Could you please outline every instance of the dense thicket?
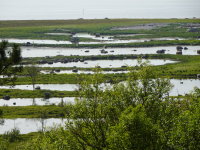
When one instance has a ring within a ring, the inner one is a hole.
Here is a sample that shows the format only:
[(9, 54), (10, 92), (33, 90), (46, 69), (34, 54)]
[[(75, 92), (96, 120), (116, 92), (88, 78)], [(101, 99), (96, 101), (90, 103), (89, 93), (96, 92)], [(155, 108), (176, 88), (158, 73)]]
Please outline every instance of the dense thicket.
[(181, 100), (169, 98), (168, 94), (172, 86), (168, 79), (157, 78), (152, 69), (153, 68), (146, 63), (142, 63), (139, 61), (140, 70), (136, 72), (133, 68), (129, 68), (130, 73), (128, 73), (126, 82), (120, 83), (118, 79), (112, 79), (112, 85), (105, 88), (102, 84), (103, 75), (97, 67), (96, 72), (91, 78), (86, 75), (78, 75), (79, 87), (79, 98), (77, 98), (74, 105), (67, 104), (67, 107), (69, 111), (68, 118), (69, 119), (65, 127), (57, 126), (47, 128), (46, 131), (37, 137), (27, 142), (24, 142), (19, 145), (18, 149), (28, 149), (32, 150), (43, 149), (88, 149), (90, 150), (95, 149), (99, 150), (106, 149), (185, 149), (199, 149), (200, 141), (200, 102), (199, 104), (200, 89), (196, 88), (193, 93), (187, 95), (186, 98)]

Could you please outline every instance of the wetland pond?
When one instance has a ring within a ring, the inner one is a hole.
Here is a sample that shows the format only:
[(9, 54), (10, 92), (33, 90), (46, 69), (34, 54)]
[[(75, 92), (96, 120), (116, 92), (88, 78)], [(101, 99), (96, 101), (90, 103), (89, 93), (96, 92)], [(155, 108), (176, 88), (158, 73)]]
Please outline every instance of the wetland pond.
[[(181, 79), (183, 80), (177, 79), (170, 79), (170, 81), (174, 86), (170, 92), (169, 95), (172, 96), (184, 95), (187, 93), (189, 93), (196, 85), (199, 89), (200, 87), (200, 79)], [(35, 87), (40, 85), (41, 89), (49, 90), (66, 91), (73, 91), (78, 89), (79, 88), (77, 84), (36, 84)], [(15, 89), (28, 90), (33, 90), (33, 86), (31, 85), (16, 85), (16, 86), (11, 89)], [(103, 84), (102, 82), (101, 86), (103, 87), (110, 86), (110, 84), (109, 83)], [(6, 89), (10, 89), (10, 86), (1, 86), (0, 88)]]
[[(163, 41), (170, 40), (187, 40), (183, 38), (173, 38), (167, 37), (165, 38), (155, 38), (147, 39), (149, 38), (141, 39), (125, 40), (117, 40), (119, 39), (113, 40), (98, 40), (95, 42), (79, 42), (79, 44), (110, 44), (129, 43), (140, 42), (144, 42), (154, 40), (159, 40)], [(26, 39), (10, 39), (6, 38), (4, 39), (0, 39), (1, 40), (8, 40), (9, 43), (21, 43), (21, 44), (29, 42), (32, 44), (72, 44), (72, 42), (70, 41), (64, 41), (48, 40), (42, 40)]]
[[(137, 59), (125, 59), (121, 60), (87, 60), (84, 62), (77, 62), (63, 63), (59, 62), (51, 64), (38, 64), (39, 67), (64, 67), (85, 68), (92, 68), (98, 65), (99, 66), (102, 68), (119, 68), (125, 65), (133, 66), (137, 65)], [(164, 65), (170, 63), (177, 63), (178, 61), (165, 60), (159, 59), (149, 59), (151, 65), (157, 66), (158, 65)], [(145, 61), (145, 59), (142, 59), (142, 61)]]
[[(91, 71), (78, 70), (78, 72), (74, 72), (71, 70), (60, 70), (60, 72), (54, 72), (52, 73), (61, 74), (65, 74), (63, 73), (69, 74), (70, 73), (79, 74), (83, 73), (84, 74), (95, 74), (93, 73), (95, 72)], [(123, 73), (127, 73), (130, 71), (102, 71), (103, 74), (116, 74)], [(40, 71), (42, 74), (48, 74), (52, 71), (48, 70), (44, 70)]]
[(75, 97), (71, 97), (57, 98), (53, 97), (55, 98), (43, 99), (45, 98), (12, 98), (9, 100), (0, 99), (0, 106), (23, 106), (38, 105), (51, 105), (53, 104), (58, 105), (61, 101), (63, 98), (63, 102), (66, 103), (73, 103)]
[[(32, 132), (36, 132), (41, 131), (42, 127), (42, 120), (39, 118), (29, 118), (31, 119), (23, 118), (18, 118), (14, 119), (3, 119), (4, 123), (3, 121), (2, 123), (0, 119), (0, 125), (1, 131), (0, 129), (0, 134), (4, 134), (3, 133), (12, 129), (16, 127), (20, 130), (20, 134), (26, 134)], [(63, 126), (65, 125), (65, 121), (67, 121), (67, 119), (57, 118), (51, 118), (43, 120), (44, 122), (44, 127), (53, 126), (57, 124), (61, 124)]]
[[(102, 55), (119, 55), (138, 54), (157, 54), (156, 52), (157, 50), (166, 49), (165, 54), (176, 54), (177, 50), (176, 51), (176, 46), (164, 46), (160, 47), (151, 47), (133, 48), (110, 48), (104, 49), (109, 53), (102, 54), (100, 50), (103, 50), (99, 48), (90, 49), (82, 48), (61, 48), (43, 47), (21, 47), (22, 51), (22, 57), (37, 57), (54, 56), (59, 55), (68, 56), (72, 56), (76, 55), (81, 56)], [(196, 50), (200, 50), (200, 46), (187, 46), (188, 50), (182, 50), (182, 55), (198, 55)], [(86, 52), (84, 51), (89, 50), (89, 52)]]
[[(20, 130), (20, 134), (26, 134), (32, 132), (36, 132), (41, 131), (42, 127), (42, 119), (40, 118), (33, 118), (29, 119), (23, 118), (18, 118), (14, 119), (0, 119), (0, 128), (1, 126), (0, 134), (7, 132), (5, 131), (9, 131), (15, 127), (16, 127)], [(200, 89), (200, 79), (185, 79), (181, 80), (175, 79), (170, 79), (171, 83), (175, 85), (169, 94), (171, 96), (184, 95), (192, 90), (193, 90), (194, 86), (196, 86)], [(1, 98), (0, 102), (1, 106), (5, 104), (5, 105), (12, 106), (12, 103), (15, 102), (17, 106), (24, 106), (33, 105), (34, 102), (38, 105), (44, 105), (53, 103), (58, 104), (61, 100), (62, 98), (52, 98), (48, 99), (36, 98), (35, 100), (28, 98), (30, 99), (19, 99), (11, 98), (9, 101), (3, 100)], [(46, 86), (46, 88), (52, 90), (66, 90), (67, 88), (73, 90), (78, 87), (77, 85), (73, 84), (46, 84), (48, 85), (42, 84), (37, 84), (36, 86), (40, 85), (43, 90)], [(64, 126), (67, 119), (55, 118), (51, 118), (43, 120), (44, 123), (44, 127), (53, 126), (57, 124), (61, 124), (61, 126)], [(29, 89), (32, 90), (32, 86), (30, 85), (18, 85), (14, 88), (25, 89), (23, 88), (27, 89), (27, 86), (31, 88)], [(62, 100), (67, 103), (69, 102), (73, 103), (74, 99), (74, 97), (67, 97)], [(105, 84), (108, 85), (109, 87), (109, 84)]]

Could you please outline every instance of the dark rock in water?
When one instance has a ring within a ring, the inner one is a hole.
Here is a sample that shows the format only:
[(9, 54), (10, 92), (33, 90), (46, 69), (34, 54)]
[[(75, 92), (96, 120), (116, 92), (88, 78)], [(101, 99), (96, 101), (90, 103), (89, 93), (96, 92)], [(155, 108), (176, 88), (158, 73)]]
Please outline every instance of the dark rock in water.
[(124, 65), (120, 67), (122, 67), (123, 68), (128, 66)]
[(36, 86), (35, 89), (37, 90), (41, 89), (40, 86)]
[(184, 50), (188, 50), (188, 48), (186, 47), (184, 47)]
[(165, 53), (166, 50), (164, 49), (160, 50), (157, 50), (156, 53)]
[(9, 95), (5, 95), (7, 96), (4, 96), (5, 101), (6, 100), (10, 100), (10, 96)]
[(112, 69), (112, 71), (117, 72), (119, 70), (117, 69)]
[(182, 50), (184, 48), (181, 46), (177, 46), (176, 48), (177, 50), (180, 49)]
[(200, 78), (200, 74), (197, 74), (197, 78)]
[(89, 52), (89, 50), (84, 51), (87, 52)]
[(197, 54), (200, 54), (200, 50), (197, 50)]
[(78, 70), (77, 69), (73, 69), (72, 72), (78, 72)]
[(106, 51), (103, 49), (99, 51), (101, 51), (101, 53), (108, 53), (108, 51)]
[(48, 64), (53, 64), (53, 61), (49, 61)]
[(63, 63), (68, 63), (68, 60), (64, 60)]
[(14, 102), (13, 105), (16, 105), (16, 102)]
[(177, 49), (177, 51), (181, 51), (182, 53), (182, 49)]
[(50, 98), (50, 93), (44, 93), (46, 99), (47, 97), (47, 99)]
[(100, 33), (95, 33), (96, 38), (97, 37), (100, 37)]
[(56, 72), (60, 72), (60, 69), (55, 69)]

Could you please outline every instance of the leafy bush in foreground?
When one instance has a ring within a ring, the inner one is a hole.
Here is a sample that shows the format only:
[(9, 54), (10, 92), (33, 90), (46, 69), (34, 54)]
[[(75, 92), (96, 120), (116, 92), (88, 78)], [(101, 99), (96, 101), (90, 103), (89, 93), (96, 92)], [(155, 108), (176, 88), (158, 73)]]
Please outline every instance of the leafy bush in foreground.
[(199, 89), (197, 87), (194, 93), (190, 94), (183, 100), (172, 99), (168, 97), (168, 93), (172, 86), (168, 79), (157, 78), (152, 69), (153, 68), (146, 63), (142, 63), (139, 61), (140, 70), (136, 72), (133, 68), (129, 67), (129, 72), (127, 78), (127, 82), (119, 84), (117, 79), (111, 81), (115, 84), (110, 87), (104, 88), (101, 86), (103, 75), (97, 67), (96, 72), (93, 76), (89, 77), (85, 75), (80, 76), (79, 85), (80, 87), (79, 96), (74, 105), (68, 105), (69, 109), (68, 120), (65, 127), (56, 126), (48, 128), (45, 132), (34, 139), (21, 144), (17, 149), (43, 149), (41, 150), (50, 149), (87, 149), (91, 150), (95, 149), (99, 150), (108, 149), (187, 149), (199, 149), (200, 115)]

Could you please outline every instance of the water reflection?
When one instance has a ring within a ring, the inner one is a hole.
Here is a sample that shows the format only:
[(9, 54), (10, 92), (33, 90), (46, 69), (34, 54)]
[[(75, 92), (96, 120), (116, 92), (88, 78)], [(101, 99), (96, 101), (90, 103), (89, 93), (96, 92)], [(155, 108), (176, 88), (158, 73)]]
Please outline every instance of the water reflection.
[(97, 37), (94, 35), (93, 35), (86, 33), (77, 33), (73, 35), (72, 35), (69, 33), (46, 33), (44, 34), (53, 35), (62, 35), (76, 37), (88, 38), (96, 40), (105, 41), (109, 40), (110, 41), (115, 40), (111, 38), (113, 38), (113, 36), (105, 36), (103, 35), (99, 37)]
[[(141, 39), (125, 40), (107, 40), (103, 41), (91, 42), (79, 42), (79, 44), (110, 44), (114, 43), (112, 44), (123, 43), (129, 43), (140, 42), (144, 42), (154, 40), (159, 40), (163, 41), (168, 40), (186, 40), (182, 38), (171, 38), (165, 37), (167, 38), (161, 38), (145, 39)], [(6, 38), (6, 39), (3, 40), (8, 40), (11, 43), (25, 43), (30, 42), (32, 44), (72, 44), (71, 41), (64, 41), (48, 40), (41, 40), (25, 39), (10, 39)], [(4, 39), (0, 39), (1, 40), (2, 40)]]
[[(63, 73), (71, 74), (69, 73), (78, 74), (82, 74), (80, 73), (87, 74), (95, 74), (93, 73), (95, 72), (91, 71), (78, 70), (78, 72), (74, 72), (71, 70), (60, 70), (60, 72), (55, 72), (53, 73), (60, 74), (65, 74)], [(116, 74), (123, 73), (127, 73), (130, 71), (124, 71), (126, 70), (122, 71), (102, 71), (103, 74)], [(45, 74), (49, 74), (50, 72), (50, 70), (42, 70), (41, 73)]]
[[(198, 86), (196, 87), (200, 88), (200, 79), (185, 79), (181, 80), (175, 79), (170, 79), (170, 81), (174, 86), (174, 88), (169, 92), (170, 96), (177, 96), (178, 94), (183, 95), (190, 92), (192, 89), (193, 91), (194, 86)], [(78, 89), (78, 86), (75, 84), (37, 84), (34, 86), (40, 86), (42, 90), (43, 89), (53, 90), (62, 91), (73, 91)], [(32, 85), (16, 85), (13, 89), (31, 90), (32, 90)], [(1, 86), (0, 88), (9, 89), (9, 86)], [(108, 86), (111, 84), (101, 84), (102, 87)]]
[(196, 85), (199, 89), (200, 87), (200, 79), (184, 79), (180, 80), (176, 79), (171, 79), (170, 81), (174, 86), (170, 93), (170, 96), (184, 95), (191, 92)]
[[(37, 66), (44, 67), (73, 67), (88, 68), (94, 68), (97, 64), (102, 68), (119, 68), (123, 66), (124, 65), (134, 66), (137, 65), (137, 59), (124, 59), (122, 60), (87, 60), (84, 62), (79, 62), (63, 63), (60, 62), (51, 64), (40, 64)], [(177, 63), (177, 61), (166, 60), (158, 59), (149, 59), (150, 63), (151, 64), (156, 66), (157, 65), (164, 65), (170, 63)], [(142, 59), (142, 61), (145, 61), (145, 59)]]
[(12, 98), (9, 100), (0, 99), (0, 106), (23, 106), (38, 105), (51, 105), (53, 104), (58, 105), (61, 101), (62, 99), (64, 104), (70, 103), (74, 103), (74, 97), (65, 97), (63, 98), (51, 98), (47, 99), (41, 98)]
[[(61, 55), (68, 56), (75, 55), (82, 56), (101, 55), (118, 55), (141, 54), (157, 54), (156, 52), (157, 50), (166, 49), (165, 54), (176, 54), (176, 46), (164, 46), (160, 47), (152, 47), (134, 48), (108, 48), (105, 50), (109, 52), (107, 53), (103, 54), (99, 51), (102, 49), (98, 48), (91, 49), (79, 48), (62, 48), (44, 47), (21, 47), (22, 51), (22, 57), (39, 57), (52, 56)], [(182, 50), (182, 55), (198, 55), (196, 51), (200, 49), (200, 46), (187, 46), (188, 48), (188, 50)], [(89, 52), (84, 52), (87, 50), (89, 50)]]
[[(77, 89), (77, 85), (75, 84), (35, 84), (35, 88), (36, 86), (40, 86), (42, 88), (40, 89), (50, 90), (65, 91), (75, 91), (73, 90)], [(14, 89), (29, 90), (33, 90), (33, 89), (32, 85), (15, 85), (15, 87), (11, 88), (9, 87), (11, 86), (0, 86), (0, 88), (7, 89)]]
[[(19, 128), (20, 132), (20, 134), (26, 134), (32, 132), (37, 132), (41, 130), (42, 126), (42, 125), (41, 121), (37, 118), (28, 119), (24, 118), (18, 118), (14, 119), (4, 119), (4, 124), (0, 126), (1, 127), (0, 134), (2, 134), (7, 131), (9, 131), (14, 128), (16, 127)], [(44, 122), (44, 127), (52, 126), (56, 124), (61, 124), (63, 126), (65, 125), (65, 121), (67, 121), (67, 119), (55, 118), (51, 118), (49, 119), (45, 119)]]

